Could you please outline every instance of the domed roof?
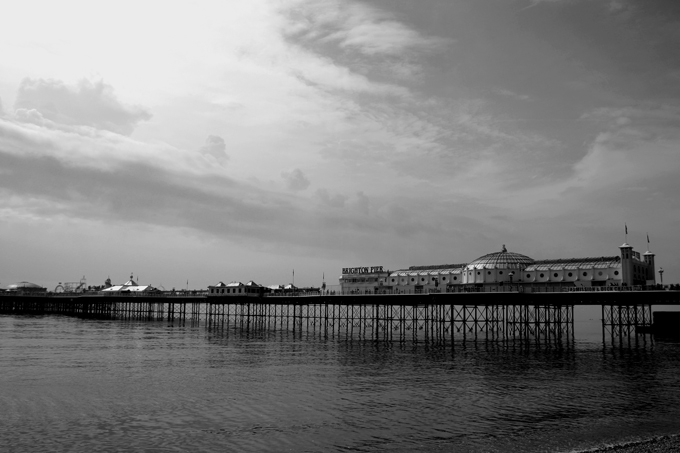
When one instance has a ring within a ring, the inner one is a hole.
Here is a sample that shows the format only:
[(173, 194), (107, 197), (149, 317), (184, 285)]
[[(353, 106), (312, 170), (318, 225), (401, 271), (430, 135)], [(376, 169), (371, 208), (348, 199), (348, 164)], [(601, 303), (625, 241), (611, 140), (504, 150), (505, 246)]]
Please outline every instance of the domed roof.
[(505, 245), (503, 245), (503, 249), (499, 252), (491, 253), (478, 258), (467, 265), (466, 269), (522, 269), (534, 263), (533, 259), (524, 255), (507, 251)]
[(36, 284), (29, 282), (24, 281), (16, 283), (15, 283), (8, 285), (7, 289), (9, 290), (22, 289), (42, 289), (42, 287)]

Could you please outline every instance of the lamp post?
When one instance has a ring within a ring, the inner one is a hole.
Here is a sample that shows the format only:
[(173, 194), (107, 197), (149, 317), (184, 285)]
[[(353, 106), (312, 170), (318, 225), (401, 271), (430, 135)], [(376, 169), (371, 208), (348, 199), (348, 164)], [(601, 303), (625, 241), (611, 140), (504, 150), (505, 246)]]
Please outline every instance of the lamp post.
[(663, 268), (659, 268), (658, 272), (659, 272), (660, 277), (660, 281), (662, 288), (663, 286), (663, 275), (664, 271)]
[(514, 271), (510, 271), (508, 275), (509, 275), (510, 281), (510, 289), (512, 292), (512, 287), (513, 281)]

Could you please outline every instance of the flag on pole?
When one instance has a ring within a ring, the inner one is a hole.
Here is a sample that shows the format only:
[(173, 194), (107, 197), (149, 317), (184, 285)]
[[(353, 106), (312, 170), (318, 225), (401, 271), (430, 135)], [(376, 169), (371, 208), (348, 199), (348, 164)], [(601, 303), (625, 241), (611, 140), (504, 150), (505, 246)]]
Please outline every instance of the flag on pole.
[(625, 228), (625, 234), (627, 235), (628, 233), (627, 224), (624, 224)]
[(647, 241), (648, 245), (650, 241), (649, 239), (649, 235), (647, 233)]

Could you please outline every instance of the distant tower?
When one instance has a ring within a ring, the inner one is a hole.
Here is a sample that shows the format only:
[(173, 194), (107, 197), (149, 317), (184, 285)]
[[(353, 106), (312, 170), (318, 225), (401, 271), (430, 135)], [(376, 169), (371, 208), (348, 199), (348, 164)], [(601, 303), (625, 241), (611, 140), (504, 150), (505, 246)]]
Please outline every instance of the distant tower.
[(634, 268), (633, 259), (633, 247), (626, 243), (624, 243), (619, 247), (621, 251), (621, 261), (622, 281), (622, 285), (627, 286), (633, 286), (633, 278), (634, 274), (633, 272)]
[(654, 286), (656, 284), (655, 273), (656, 273), (655, 268), (655, 254), (648, 250), (644, 254), (644, 261), (647, 266), (647, 274), (646, 281), (651, 281)]

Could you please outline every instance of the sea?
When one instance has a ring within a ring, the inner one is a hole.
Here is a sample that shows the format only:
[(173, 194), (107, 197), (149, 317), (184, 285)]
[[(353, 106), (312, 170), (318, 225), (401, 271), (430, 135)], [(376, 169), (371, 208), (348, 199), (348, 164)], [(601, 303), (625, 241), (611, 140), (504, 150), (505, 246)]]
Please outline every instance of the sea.
[(680, 341), (644, 335), (616, 339), (603, 337), (599, 309), (575, 308), (573, 334), (551, 341), (479, 337), (438, 344), (426, 341), (385, 341), (294, 331), (282, 327), (245, 330), (237, 327), (211, 328), (205, 322), (94, 320), (57, 316), (0, 315), (0, 452), (182, 452), (186, 451), (225, 452), (585, 452), (680, 432)]

